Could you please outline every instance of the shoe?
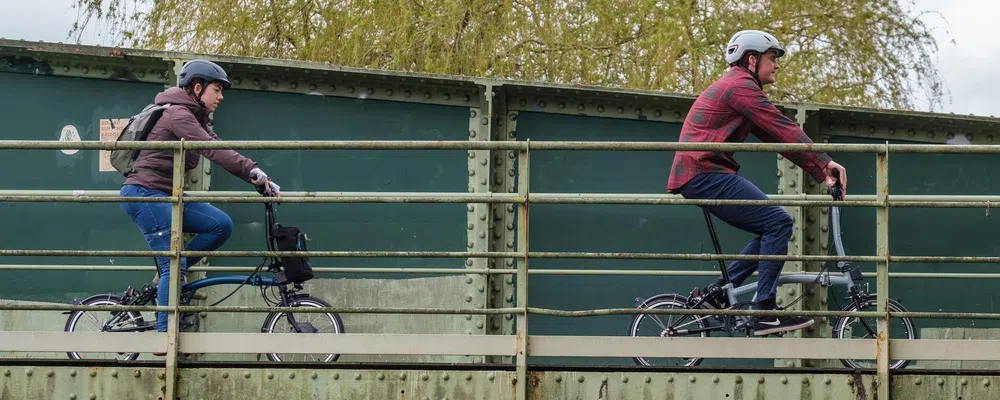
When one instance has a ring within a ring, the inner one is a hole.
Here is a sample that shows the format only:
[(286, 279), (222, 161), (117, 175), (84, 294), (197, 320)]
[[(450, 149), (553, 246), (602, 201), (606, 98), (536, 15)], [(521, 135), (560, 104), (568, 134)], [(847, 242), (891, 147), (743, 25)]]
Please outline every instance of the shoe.
[(754, 324), (754, 336), (760, 336), (796, 330), (811, 326), (814, 322), (812, 318), (798, 317), (783, 317), (768, 316), (758, 318)]
[(690, 297), (694, 303), (698, 302), (704, 297), (705, 301), (703, 304), (714, 309), (725, 309), (729, 307), (728, 302), (723, 295), (720, 285), (713, 284), (703, 288), (696, 287), (692, 292)]

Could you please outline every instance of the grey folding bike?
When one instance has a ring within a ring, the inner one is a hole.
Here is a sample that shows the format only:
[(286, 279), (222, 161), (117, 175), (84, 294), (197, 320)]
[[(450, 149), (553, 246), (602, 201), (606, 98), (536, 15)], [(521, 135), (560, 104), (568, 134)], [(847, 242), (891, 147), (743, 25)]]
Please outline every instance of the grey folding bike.
[[(748, 336), (752, 335), (754, 316), (636, 314), (629, 323), (628, 334), (633, 337), (643, 336), (645, 332), (661, 337), (708, 336), (713, 332), (721, 332), (733, 337), (741, 330)], [(637, 299), (639, 309), (716, 309), (711, 303), (719, 304), (726, 309), (741, 309), (750, 305), (749, 301), (739, 302), (740, 298), (752, 297), (757, 288), (757, 281), (734, 288), (724, 261), (718, 260), (724, 285), (710, 285), (707, 293), (701, 293), (698, 287), (688, 296), (674, 293), (659, 294), (646, 299)], [(845, 261), (837, 261), (836, 268), (840, 271), (839, 275), (830, 275), (828, 270), (829, 264), (819, 273), (799, 273), (779, 275), (779, 285), (794, 284), (819, 285), (823, 287), (846, 287), (848, 303), (842, 307), (842, 311), (876, 311), (876, 293), (869, 293), (860, 268)], [(878, 336), (875, 318), (838, 317), (832, 326), (832, 337), (844, 339), (874, 339)], [(914, 321), (909, 318), (892, 318), (889, 322), (889, 334), (902, 339), (916, 339), (918, 334)], [(837, 255), (845, 256), (841, 236), (840, 207), (831, 207), (830, 212), (834, 243)], [(703, 358), (683, 358), (654, 363), (648, 357), (633, 357), (634, 362), (639, 365), (698, 366)], [(843, 365), (853, 369), (875, 368), (875, 360), (840, 359)], [(708, 209), (702, 207), (717, 255), (723, 254)], [(842, 186), (838, 183), (827, 192), (837, 201), (843, 200)], [(886, 307), (892, 312), (906, 312), (905, 308), (897, 301), (890, 298)], [(901, 369), (906, 367), (910, 360), (890, 360), (890, 369)], [(801, 298), (802, 294), (787, 306), (791, 306)], [(831, 295), (830, 299), (836, 302), (836, 297)]]

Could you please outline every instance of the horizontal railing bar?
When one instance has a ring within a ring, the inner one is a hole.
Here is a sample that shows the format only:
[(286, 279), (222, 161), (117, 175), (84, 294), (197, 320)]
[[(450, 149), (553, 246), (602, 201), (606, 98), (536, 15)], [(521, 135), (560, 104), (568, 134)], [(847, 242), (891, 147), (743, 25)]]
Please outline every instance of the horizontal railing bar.
[[(415, 198), (442, 198), (447, 199), (466, 198), (473, 202), (481, 202), (485, 199), (502, 199), (506, 201), (522, 201), (521, 197), (515, 194), (499, 193), (486, 193), (476, 194), (460, 192), (337, 192), (283, 191), (281, 199), (299, 197), (334, 198), (351, 197), (368, 198), (385, 196), (402, 199)], [(621, 199), (642, 199), (646, 200), (669, 199), (684, 199), (679, 195), (674, 194), (640, 193), (530, 193), (531, 202), (552, 202), (557, 199), (576, 200), (585, 203), (594, 199), (611, 202)], [(116, 202), (121, 198), (118, 190), (94, 190), (76, 189), (74, 190), (0, 190), (0, 196), (103, 197), (114, 197)], [(895, 202), (977, 202), (985, 204), (985, 202), (1000, 202), (1000, 195), (897, 195), (889, 194), (890, 206)], [(234, 197), (255, 198), (260, 197), (259, 193), (248, 191), (185, 191), (185, 201), (190, 202), (202, 197)], [(831, 199), (829, 195), (809, 194), (767, 194), (771, 200), (808, 200), (827, 201)], [(852, 201), (873, 202), (877, 197), (869, 194), (853, 194), (849, 196)], [(156, 202), (172, 202), (174, 197), (165, 197), (147, 201)]]
[[(516, 274), (516, 269), (465, 269), (460, 267), (452, 268), (433, 268), (341, 267), (313, 267), (314, 273), (350, 273), (373, 274), (434, 274), (457, 275), (509, 275)], [(586, 275), (637, 276), (717, 276), (720, 272), (714, 271), (684, 270), (594, 270), (572, 269), (531, 269), (529, 275)], [(78, 271), (155, 271), (155, 266), (127, 265), (116, 266), (94, 265), (54, 265), (32, 264), (0, 264), (0, 270), (55, 270)], [(935, 278), (958, 279), (1000, 279), (1000, 273), (919, 273), (889, 272), (891, 278)], [(200, 266), (188, 268), (189, 272), (252, 272), (257, 269), (252, 267), (218, 266)], [(780, 275), (788, 275), (810, 273), (810, 271), (783, 271)], [(875, 272), (864, 272), (863, 277), (875, 277)], [(837, 272), (823, 275), (840, 276)], [(758, 276), (756, 271), (750, 276)]]
[(142, 353), (163, 352), (166, 348), (166, 333), (152, 332), (144, 332), (140, 334), (119, 334), (109, 338), (109, 333), (95, 332), (60, 332), (38, 331), (0, 331), (0, 352), (78, 352), (99, 353), (138, 352)]
[(823, 359), (866, 359), (874, 356), (874, 341), (862, 339), (779, 338), (699, 337), (656, 337), (596, 336), (528, 335), (528, 343), (532, 356), (605, 357), (698, 357), (706, 358)]
[[(922, 360), (968, 360), (995, 361), (1000, 360), (1000, 340), (978, 339), (963, 339), (959, 340), (943, 339), (921, 339), (916, 340), (902, 339), (895, 339), (889, 340), (889, 351), (892, 359)], [(873, 355), (867, 355), (868, 359), (874, 359)]]
[[(178, 311), (183, 312), (223, 312), (246, 313), (281, 312), (304, 313), (379, 314), (420, 314), (443, 315), (481, 315), (524, 314), (523, 308), (472, 309), (442, 308), (413, 308), (401, 307), (397, 308), (381, 307), (325, 307), (321, 308), (307, 307), (237, 306), (179, 306)], [(172, 311), (168, 306), (128, 306), (118, 305), (114, 306), (80, 305), (55, 303), (45, 304), (34, 304), (0, 303), (0, 311), (106, 311), (111, 312), (134, 311)]]
[[(1000, 154), (1000, 145), (886, 144), (808, 143), (720, 143), (659, 141), (655, 142), (592, 141), (404, 141), (191, 141), (183, 143), (183, 148), (189, 150), (218, 149), (246, 150), (250, 149), (323, 150), (513, 150), (636, 151), (704, 151), (741, 152), (809, 152), (896, 153), (977, 154)], [(74, 142), (53, 140), (47, 141), (1, 140), (0, 149), (32, 149), (37, 150), (58, 149), (99, 150), (132, 149), (181, 149), (181, 143), (177, 141), (153, 142), (78, 141)]]
[(516, 338), (512, 335), (411, 334), (342, 334), (316, 333), (305, 335), (290, 333), (181, 333), (179, 339), (180, 347), (178, 351), (188, 353), (246, 353), (250, 348), (254, 353), (337, 354), (382, 355), (481, 355), (512, 356), (516, 353)]
[[(386, 195), (370, 196), (337, 196), (321, 197), (305, 196), (257, 197), (235, 196), (202, 196), (185, 199), (188, 203), (377, 203), (426, 203), (439, 204), (498, 203), (521, 204), (527, 200), (520, 196), (482, 194), (461, 196), (390, 196)], [(587, 197), (589, 198), (563, 197), (536, 198), (532, 195), (531, 203), (542, 204), (598, 204), (719, 206), (719, 205), (813, 207), (878, 207), (884, 204), (875, 201), (845, 200), (799, 200), (787, 199), (753, 200), (652, 198)], [(0, 202), (56, 202), (79, 203), (114, 203), (131, 202), (176, 203), (177, 197), (156, 197), (84, 196), (73, 195), (51, 196), (19, 195), (0, 195)], [(888, 200), (888, 206), (904, 208), (980, 208), (993, 206), (990, 201), (910, 201)]]
[[(872, 311), (814, 310), (738, 310), (728, 309), (724, 310), (702, 309), (649, 309), (627, 308), (583, 310), (560, 310), (532, 307), (528, 307), (528, 314), (544, 315), (562, 317), (587, 317), (621, 315), (654, 314), (660, 315), (741, 316), (792, 316), (815, 317), (839, 317), (848, 316), (864, 318), (884, 318), (885, 314)], [(982, 319), (991, 320), (1000, 319), (1000, 313), (937, 312), (888, 312), (891, 318), (896, 317), (900, 318), (953, 319)]]
[[(533, 356), (596, 357), (657, 357), (835, 359), (874, 360), (872, 339), (695, 337), (662, 338), (654, 337), (528, 335), (527, 340)], [(517, 338), (511, 335), (405, 334), (319, 334), (303, 335), (288, 333), (196, 333), (180, 332), (179, 351), (186, 353), (245, 354), (249, 351), (260, 353), (406, 355), (514, 355)], [(116, 335), (115, 340), (107, 340), (107, 333), (91, 332), (9, 331), (0, 333), (0, 352), (134, 352), (147, 353), (164, 351), (166, 333), (149, 332), (135, 335)], [(888, 342), (893, 358), (915, 360), (1000, 360), (1000, 340), (895, 339)]]
[[(449, 268), (388, 268), (374, 267), (370, 268), (362, 267), (313, 267), (314, 273), (360, 273), (383, 274), (440, 274), (463, 275), (494, 275), (513, 274), (517, 271), (510, 269), (466, 269), (461, 267)], [(154, 271), (156, 266), (128, 265), (117, 266), (113, 265), (68, 265), (0, 264), (0, 270), (55, 270), (78, 271)], [(187, 268), (187, 272), (252, 272), (257, 269), (252, 267), (205, 266)]]
[[(674, 253), (601, 253), (579, 252), (529, 252), (529, 258), (570, 259), (605, 259), (710, 261), (717, 260), (748, 260), (763, 261), (767, 260), (790, 261), (839, 261), (872, 262), (884, 261), (885, 257), (871, 256), (797, 255), (769, 255)], [(187, 257), (265, 257), (300, 256), (322, 258), (521, 258), (525, 254), (516, 252), (469, 252), (427, 251), (227, 251), (180, 251), (181, 255)], [(77, 256), (130, 257), (173, 256), (170, 251), (85, 250), (32, 250), (10, 249), (0, 251), (0, 256)], [(1000, 263), (1000, 257), (928, 256), (889, 256), (889, 262), (906, 263)]]

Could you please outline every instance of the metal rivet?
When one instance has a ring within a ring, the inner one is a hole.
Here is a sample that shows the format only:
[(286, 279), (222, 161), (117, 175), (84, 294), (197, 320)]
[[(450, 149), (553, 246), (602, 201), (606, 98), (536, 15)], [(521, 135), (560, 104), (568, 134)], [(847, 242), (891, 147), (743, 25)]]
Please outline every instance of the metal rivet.
[(937, 378), (937, 382), (936, 382), (939, 386), (943, 386), (945, 382), (943, 378)]
[(627, 383), (629, 380), (630, 379), (626, 376), (622, 376), (621, 380), (623, 383)]
[(964, 386), (967, 385), (968, 381), (967, 378), (961, 378), (960, 380), (960, 384)]
[(539, 101), (538, 105), (539, 105), (540, 108), (545, 108), (547, 105), (548, 104), (544, 101)]
[(982, 381), (982, 383), (983, 385), (988, 387), (991, 384), (989, 379), (988, 378), (984, 378)]
[(854, 379), (852, 377), (848, 377), (847, 379), (846, 377), (846, 382), (849, 386), (854, 384)]
[(623, 114), (624, 112), (624, 108), (619, 106), (617, 109), (618, 114)]
[(360, 380), (362, 376), (362, 374), (361, 373), (357, 373), (355, 376), (355, 380)]
[[(758, 383), (761, 384), (765, 382), (765, 378), (762, 376), (758, 378)], [(850, 379), (849, 377), (848, 379)]]
[(97, 398), (96, 394), (90, 394), (89, 399), (92, 400), (96, 400)]
[(251, 373), (249, 372), (245, 372), (244, 374), (244, 378), (247, 379), (249, 379), (251, 377)]
[(444, 375), (443, 373), (442, 379), (447, 381), (448, 379), (449, 381), (450, 377), (446, 372)]
[(141, 376), (141, 372), (140, 370), (136, 370), (133, 375), (135, 376), (133, 377), (140, 378)]
[(271, 82), (271, 86), (276, 87), (280, 86), (279, 85), (279, 82), (276, 80), (272, 80)]
[(557, 382), (562, 382), (562, 376), (556, 376), (555, 379), (556, 382), (559, 383)]
[(267, 379), (269, 379), (269, 380), (274, 378), (274, 374), (269, 372), (267, 375)]
[(604, 112), (604, 107), (603, 105), (599, 105), (597, 108), (598, 112)]
[(91, 377), (96, 377), (97, 373), (96, 371), (91, 371), (90, 374)]
[(921, 385), (922, 383), (922, 379), (921, 377), (917, 377), (914, 382), (916, 386), (917, 385)]
[[(69, 372), (71, 377), (75, 377), (77, 375), (77, 371), (73, 370)], [(4, 373), (6, 374), (4, 375), (10, 375), (8, 374)]]
[(384, 373), (380, 373), (377, 375), (377, 379), (380, 380), (384, 380), (385, 378), (385, 377)]
[(293, 89), (297, 89), (298, 85), (296, 82), (294, 82), (290, 84), (290, 88)]
[(582, 376), (579, 376), (577, 380), (579, 381), (577, 382), (583, 382), (585, 381), (585, 377), (581, 375)]
[(375, 91), (374, 88), (369, 88), (367, 91), (368, 94), (370, 95), (374, 95)]
[(734, 382), (737, 384), (741, 384), (743, 381), (741, 376), (736, 376)]
[(348, 92), (350, 93), (354, 93), (355, 89), (353, 86), (349, 86), (347, 89)]
[(407, 374), (405, 373), (400, 373), (399, 378), (401, 380), (406, 380), (407, 376)]
[[(651, 382), (651, 377), (647, 376), (645, 379), (646, 384)], [(667, 380), (672, 381), (672, 377), (671, 377)]]
[(292, 372), (290, 373), (289, 374), (289, 379), (294, 379), (296, 375), (294, 374), (296, 373)]
[(604, 376), (606, 377), (602, 377), (601, 381), (604, 383), (607, 383), (608, 381), (608, 377)]
[[(112, 371), (111, 375), (112, 377), (116, 377), (118, 376), (118, 372), (116, 371)], [(161, 373), (160, 375), (162, 375)]]
[(713, 383), (718, 383), (720, 380), (721, 379), (717, 376), (714, 376), (713, 379)]
[(490, 381), (494, 381), (495, 379), (495, 375), (493, 373), (489, 373), (491, 374), (488, 374), (488, 380)]
[(565, 107), (566, 106), (564, 102), (559, 102), (557, 106), (560, 109), (564, 109)]
[(69, 399), (72, 400), (76, 400), (77, 397), (76, 394), (70, 394)]
[(51, 370), (46, 373), (47, 377), (53, 377), (54, 375), (54, 371)]
[(582, 104), (578, 104), (578, 107), (577, 107), (579, 111), (584, 111), (585, 109), (585, 105), (581, 103)]
[(340, 374), (338, 373), (334, 373), (333, 375), (333, 379), (336, 380), (338, 380), (340, 376)]
[(423, 374), (421, 377), (422, 380), (427, 381), (429, 378), (430, 377), (426, 374)]

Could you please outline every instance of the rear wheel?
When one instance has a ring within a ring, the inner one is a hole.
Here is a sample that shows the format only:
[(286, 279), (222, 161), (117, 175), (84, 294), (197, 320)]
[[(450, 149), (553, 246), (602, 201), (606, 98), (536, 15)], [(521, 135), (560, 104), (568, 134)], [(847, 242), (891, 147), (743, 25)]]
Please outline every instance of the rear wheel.
[[(147, 324), (139, 313), (134, 311), (118, 312), (79, 310), (70, 313), (64, 328), (65, 332), (105, 332), (114, 333), (113, 329), (131, 328), (147, 326)], [(131, 361), (138, 358), (139, 353), (90, 353), (68, 352), (67, 355), (72, 359), (105, 359)], [(96, 296), (83, 301), (80, 305), (93, 306), (117, 306), (122, 304), (120, 296), (109, 295)], [(108, 340), (114, 340), (114, 336), (109, 336)], [(150, 326), (150, 330), (156, 328)]]
[[(706, 326), (705, 322), (710, 316), (686, 315), (654, 314), (636, 314), (629, 325), (628, 334), (632, 337), (648, 336), (659, 337), (673, 337), (694, 336), (707, 337), (708, 333), (704, 331), (686, 335), (678, 335), (671, 332), (702, 328)], [(662, 294), (648, 299), (639, 306), (640, 309), (689, 309), (686, 297), (675, 294)], [(634, 362), (639, 365), (650, 366), (654, 365), (671, 366), (697, 366), (702, 362), (703, 358), (661, 358), (633, 357)]]
[[(294, 329), (289, 323), (286, 313), (282, 312), (271, 312), (265, 319), (262, 328), (262, 332), (267, 333), (333, 333), (340, 334), (345, 332), (341, 318), (336, 313), (294, 313), (293, 317), (299, 330)], [(339, 354), (282, 354), (270, 353), (266, 356), (272, 361), (280, 362), (287, 361), (334, 362), (339, 358)], [(333, 307), (323, 300), (313, 297), (294, 298), (288, 307), (301, 307), (326, 308)]]

